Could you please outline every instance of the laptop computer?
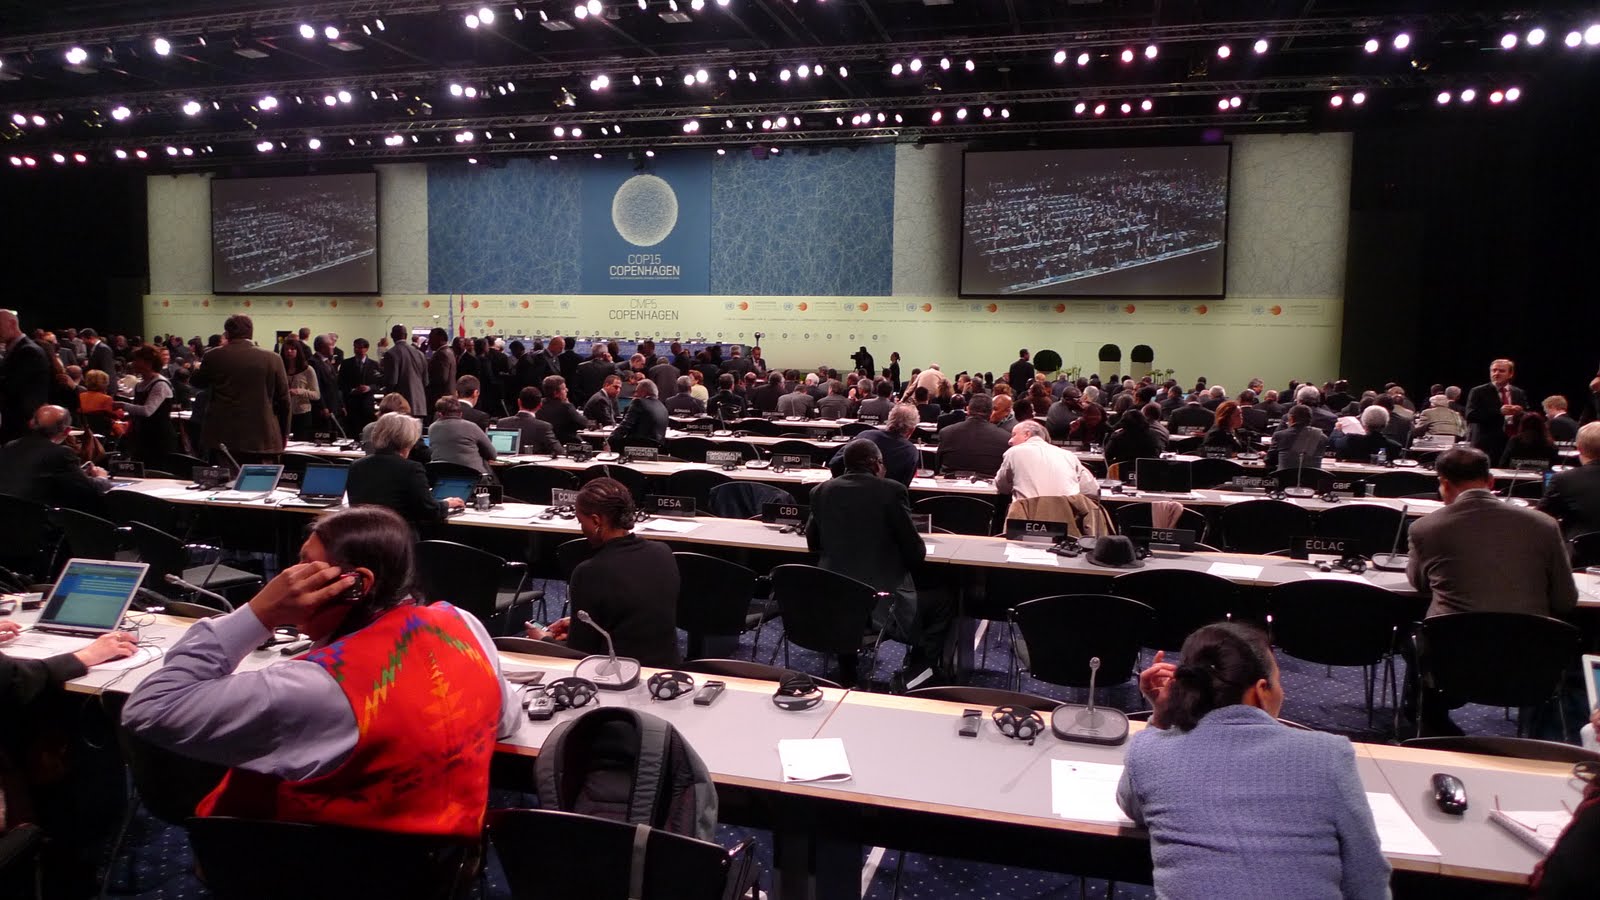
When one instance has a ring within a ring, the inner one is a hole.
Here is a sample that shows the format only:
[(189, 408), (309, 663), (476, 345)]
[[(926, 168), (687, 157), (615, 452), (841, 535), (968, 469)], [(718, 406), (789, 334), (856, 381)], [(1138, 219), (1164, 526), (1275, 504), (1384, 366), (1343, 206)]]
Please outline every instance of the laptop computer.
[(283, 465), (255, 464), (242, 465), (238, 475), (230, 488), (213, 495), (210, 499), (228, 501), (251, 501), (267, 498), (276, 487), (283, 471)]
[(503, 456), (517, 455), (520, 451), (521, 429), (488, 429), (487, 434), (498, 455)]
[(300, 504), (325, 507), (337, 505), (343, 501), (349, 474), (349, 467), (338, 465), (308, 465), (302, 477), (300, 491), (296, 500)]
[(148, 564), (74, 558), (67, 562), (52, 588), (42, 613), (31, 629), (40, 632), (92, 639), (117, 629), (149, 568)]
[(436, 500), (442, 501), (453, 497), (458, 498), (470, 504), (473, 493), (473, 489), (479, 482), (481, 478), (475, 476), (455, 475), (440, 476), (433, 487), (433, 495)]

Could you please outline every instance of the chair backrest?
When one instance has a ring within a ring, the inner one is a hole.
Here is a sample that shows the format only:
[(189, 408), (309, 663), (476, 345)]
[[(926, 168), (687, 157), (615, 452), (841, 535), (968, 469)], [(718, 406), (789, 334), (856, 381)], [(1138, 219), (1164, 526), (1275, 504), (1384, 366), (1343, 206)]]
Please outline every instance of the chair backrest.
[(497, 649), (504, 652), (553, 658), (574, 660), (586, 658), (589, 654), (568, 648), (564, 645), (542, 640), (511, 636), (501, 636), (492, 638)]
[(287, 472), (303, 473), (308, 466), (315, 465), (326, 465), (340, 461), (337, 457), (331, 458), (325, 458), (308, 454), (287, 452), (281, 455), (281, 462)]
[(1467, 753), (1498, 757), (1572, 764), (1583, 762), (1600, 762), (1600, 752), (1560, 742), (1501, 736), (1446, 736), (1414, 738), (1404, 741), (1401, 745), (1408, 748)]
[(425, 467), (430, 484), (435, 484), (440, 478), (453, 477), (482, 478), (482, 473), (472, 467), (452, 462), (435, 460), (427, 463)]
[(1600, 565), (1600, 531), (1580, 534), (1572, 538), (1569, 543), (1572, 565), (1575, 570), (1580, 570), (1593, 565)]
[(768, 503), (795, 504), (795, 497), (788, 492), (768, 484), (752, 481), (732, 481), (731, 483), (718, 485), (711, 489), (709, 495), (709, 507), (713, 515), (725, 518), (747, 519), (760, 514), (764, 505)]
[(295, 897), (317, 900), (358, 897), (405, 897), (414, 900), (449, 900), (462, 896), (470, 882), (469, 863), (476, 858), (482, 840), (398, 833), (324, 825), (218, 817), (191, 818), (186, 822), (195, 860), (211, 896), (224, 900), (276, 900), (286, 895), (284, 861), (293, 860), (294, 870), (316, 876), (298, 879), (291, 892)]
[(1419, 600), (1407, 603), (1405, 598), (1383, 588), (1350, 582), (1322, 580), (1289, 582), (1268, 590), (1267, 605), (1272, 642), (1290, 656), (1325, 665), (1362, 666), (1378, 663), (1397, 648), (1397, 630), (1408, 625), (1424, 612)]
[(1267, 499), (1256, 499), (1233, 504), (1222, 508), (1220, 516), (1225, 546), (1232, 550), (1248, 553), (1264, 553), (1289, 548), (1291, 536), (1310, 534), (1310, 514), (1303, 508), (1289, 502)]
[(0, 494), (0, 557), (31, 574), (37, 574), (48, 561), (42, 558), (47, 538), (53, 543), (54, 538), (47, 529), (39, 527), (46, 517), (47, 507), (40, 503), (7, 494)]
[(125, 524), (137, 521), (171, 534), (181, 534), (178, 505), (158, 497), (130, 490), (113, 490), (104, 495), (107, 504), (108, 518), (114, 523)]
[[(1123, 504), (1115, 510), (1115, 521), (1118, 532), (1125, 532), (1130, 527), (1152, 527), (1153, 503), (1134, 502)], [(1210, 524), (1203, 513), (1185, 506), (1180, 513), (1179, 519), (1176, 527), (1195, 531), (1196, 541), (1204, 541)]]
[(1559, 619), (1523, 613), (1497, 612), (1466, 612), (1427, 617), (1416, 632), (1417, 663), (1423, 683), (1468, 702), (1507, 707), (1536, 706), (1555, 694), (1583, 651), (1580, 629)]
[(746, 417), (733, 422), (728, 426), (736, 432), (767, 437), (777, 437), (782, 429), (777, 423), (761, 418)]
[(809, 441), (796, 439), (786, 439), (767, 446), (768, 454), (774, 456), (780, 454), (790, 455), (809, 454), (816, 465), (825, 465), (831, 458), (837, 448), (816, 444)]
[(692, 637), (697, 636), (738, 636), (743, 630), (755, 588), (756, 576), (750, 569), (724, 559), (698, 553), (676, 552), (674, 556), (680, 576), (680, 589), (677, 601), (676, 625)]
[(919, 499), (913, 506), (914, 513), (931, 515), (933, 524), (954, 533), (968, 535), (987, 536), (995, 533), (995, 506), (982, 498), (957, 495), (941, 495)]
[(140, 802), (151, 815), (168, 824), (181, 825), (194, 815), (196, 807), (221, 781), (228, 770), (224, 767), (178, 754), (149, 742), (120, 725), (116, 730), (116, 737)]
[(627, 465), (602, 463), (585, 468), (577, 475), (581, 484), (602, 477), (612, 478), (628, 488), (636, 503), (642, 502), (647, 492), (647, 479), (643, 473)]
[[(1395, 544), (1395, 533), (1403, 528), (1404, 517), (1399, 509), (1369, 504), (1352, 504), (1337, 506), (1324, 510), (1317, 515), (1313, 528), (1317, 536), (1355, 539), (1363, 554), (1387, 553)], [(1403, 532), (1398, 545), (1402, 553), (1406, 547)]]
[(1154, 612), (1148, 605), (1128, 598), (1102, 594), (1053, 595), (1018, 604), (1010, 613), (1027, 646), (1029, 673), (1036, 679), (1064, 686), (1086, 687), (1090, 681), (1090, 659), (1097, 656), (1102, 662), (1095, 682), (1101, 687), (1120, 684), (1132, 677), (1144, 636), (1154, 619)]
[(1438, 496), (1438, 482), (1436, 476), (1422, 472), (1397, 470), (1389, 472), (1383, 472), (1368, 477), (1368, 482), (1374, 496), (1386, 498), (1398, 498), (1421, 494), (1431, 494)]
[(666, 444), (666, 451), (675, 458), (682, 461), (704, 463), (706, 459), (706, 451), (720, 448), (716, 443), (707, 438), (692, 436), (669, 439)]
[[(717, 844), (652, 828), (640, 848), (638, 827), (597, 817), (553, 810), (501, 809), (490, 812), (487, 833), (498, 854), (514, 900), (724, 900), (731, 880), (737, 877), (730, 854)], [(551, 864), (551, 860), (583, 861), (582, 865)]]
[(771, 573), (772, 595), (782, 615), (785, 636), (790, 642), (813, 651), (832, 654), (853, 654), (859, 651), (863, 634), (869, 624), (877, 593), (871, 586), (842, 575), (809, 565), (788, 564), (775, 567)]
[(1205, 489), (1229, 482), (1233, 477), (1250, 475), (1252, 471), (1234, 460), (1218, 458), (1202, 458), (1193, 462), (1191, 470), (1192, 484), (1195, 489)]
[(563, 542), (556, 547), (557, 568), (562, 580), (570, 581), (574, 568), (594, 554), (596, 548), (584, 538), (577, 538)]
[[(737, 659), (704, 658), (684, 662), (680, 667), (683, 671), (707, 675), (779, 682), (796, 673), (793, 669), (752, 661)], [(839, 683), (811, 675), (813, 681), (820, 687), (841, 688)]]
[(663, 493), (675, 496), (687, 496), (695, 498), (697, 510), (709, 512), (710, 502), (710, 492), (717, 486), (733, 481), (729, 476), (719, 471), (700, 469), (685, 469), (671, 474), (663, 482)]
[(478, 548), (443, 540), (423, 540), (415, 545), (415, 581), (417, 594), (425, 603), (448, 602), (471, 613), (486, 625), (493, 627), (496, 610), (496, 601), (505, 561), (500, 557)]
[[(193, 469), (197, 467), (210, 465), (206, 461), (196, 456), (175, 452), (171, 452), (166, 455), (164, 459), (159, 461), (160, 465), (164, 468), (177, 473), (182, 477), (192, 477)], [(157, 460), (146, 460), (146, 464), (156, 464)]]
[(181, 576), (187, 566), (188, 555), (182, 540), (143, 522), (135, 521), (130, 524), (131, 541), (138, 559), (149, 566), (144, 582), (149, 589), (165, 595), (178, 596), (182, 591), (166, 584), (165, 577), (170, 574)]
[(1045, 713), (1051, 712), (1061, 705), (1061, 701), (1037, 695), (1001, 689), (969, 686), (956, 686), (952, 685), (913, 689), (905, 694), (909, 697), (958, 703), (969, 706), (990, 709), (1002, 706), (1017, 706)]
[(501, 468), (497, 473), (505, 495), (524, 502), (545, 505), (550, 504), (552, 489), (577, 490), (578, 481), (571, 473), (551, 467), (532, 464), (523, 464)]
[(57, 507), (47, 511), (46, 520), (61, 532), (71, 557), (112, 560), (121, 548), (121, 538), (116, 525), (112, 522), (74, 509)]
[(1238, 603), (1239, 589), (1234, 583), (1224, 578), (1201, 571), (1170, 569), (1144, 569), (1119, 576), (1112, 581), (1111, 590), (1117, 595), (1142, 602), (1154, 610), (1154, 620), (1145, 638), (1145, 646), (1175, 652), (1191, 633), (1203, 626), (1228, 619)]
[(1309, 488), (1320, 494), (1330, 490), (1335, 480), (1334, 474), (1319, 468), (1303, 467), (1278, 468), (1272, 475), (1281, 488), (1300, 487)]
[(840, 433), (847, 437), (854, 437), (866, 431), (878, 427), (872, 424), (860, 422), (853, 422), (841, 426)]
[(729, 451), (738, 451), (745, 461), (759, 460), (765, 457), (758, 446), (747, 441), (724, 440), (718, 442), (715, 449)]

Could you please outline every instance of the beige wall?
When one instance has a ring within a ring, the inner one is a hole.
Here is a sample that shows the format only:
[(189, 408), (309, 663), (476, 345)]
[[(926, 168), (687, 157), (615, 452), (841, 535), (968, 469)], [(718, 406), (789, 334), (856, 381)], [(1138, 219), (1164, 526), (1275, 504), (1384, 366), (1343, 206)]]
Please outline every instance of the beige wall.
[[(904, 369), (937, 361), (947, 370), (1005, 368), (1019, 347), (1056, 349), (1070, 365), (1097, 370), (1096, 351), (1103, 343), (1152, 346), (1158, 368), (1174, 368), (1182, 379), (1202, 375), (1231, 388), (1256, 375), (1276, 385), (1292, 377), (1323, 379), (1334, 374), (1338, 357), (1348, 214), (1350, 135), (1239, 136), (1234, 142), (1227, 300), (1217, 301), (1132, 300), (967, 301), (956, 298), (961, 147), (950, 144), (897, 150), (893, 297), (633, 297), (469, 296), (455, 314), (471, 332), (708, 338), (748, 343), (759, 330), (767, 358), (786, 366), (845, 365), (856, 346), (866, 343), (880, 361), (900, 350)], [(208, 190), (203, 176), (153, 177), (149, 185), (152, 294), (145, 299), (145, 332), (208, 335), (233, 311), (249, 312), (262, 336), (300, 326), (375, 339), (397, 321), (412, 326), (449, 323), (449, 297), (427, 294), (427, 199), (425, 166), (380, 166), (382, 298), (216, 298), (209, 294)]]

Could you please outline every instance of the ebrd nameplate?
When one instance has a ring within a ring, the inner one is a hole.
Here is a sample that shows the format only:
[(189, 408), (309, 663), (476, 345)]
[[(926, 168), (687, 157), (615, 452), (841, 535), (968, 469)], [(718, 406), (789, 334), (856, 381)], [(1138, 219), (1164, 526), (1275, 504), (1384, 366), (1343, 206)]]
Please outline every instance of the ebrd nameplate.
[(1126, 741), (1129, 731), (1129, 722), (1127, 716), (1119, 710), (1100, 706), (1092, 707), (1080, 704), (1063, 704), (1051, 714), (1051, 729), (1060, 740), (1107, 745), (1117, 745)]

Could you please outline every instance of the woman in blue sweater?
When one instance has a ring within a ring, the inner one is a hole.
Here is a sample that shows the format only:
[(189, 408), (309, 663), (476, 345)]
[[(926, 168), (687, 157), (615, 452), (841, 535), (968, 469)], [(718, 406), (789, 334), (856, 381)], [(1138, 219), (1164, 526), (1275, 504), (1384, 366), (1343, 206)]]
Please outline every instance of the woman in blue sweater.
[(1156, 893), (1163, 900), (1186, 898), (1297, 898), (1387, 898), (1390, 868), (1383, 855), (1348, 738), (1288, 728), (1276, 720), (1284, 698), (1278, 670), (1265, 635), (1252, 627), (1223, 622), (1199, 629), (1184, 642), (1181, 665), (1162, 662), (1162, 656), (1140, 676), (1140, 688), (1155, 708), (1150, 725), (1131, 741), (1117, 798), (1125, 813), (1150, 832)]

